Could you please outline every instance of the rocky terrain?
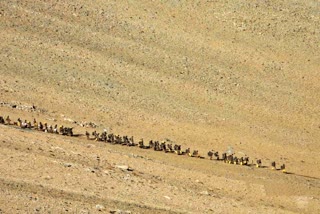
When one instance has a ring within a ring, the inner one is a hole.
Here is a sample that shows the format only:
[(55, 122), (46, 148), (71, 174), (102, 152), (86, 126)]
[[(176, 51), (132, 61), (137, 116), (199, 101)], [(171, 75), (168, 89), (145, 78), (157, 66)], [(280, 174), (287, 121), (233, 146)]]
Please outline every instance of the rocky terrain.
[[(320, 1), (272, 0), (192, 1), (182, 0), (148, 1), (83, 0), (69, 1), (29, 1), (5, 0), (0, 2), (0, 115), (31, 120), (35, 117), (40, 121), (74, 127), (74, 132), (83, 134), (87, 130), (106, 131), (147, 140), (169, 139), (185, 148), (197, 149), (204, 157), (210, 149), (224, 153), (231, 146), (236, 154), (245, 154), (252, 160), (261, 159), (265, 168), (231, 165), (216, 161), (125, 147), (86, 140), (84, 136), (70, 137), (20, 129), (13, 126), (0, 125), (0, 213), (107, 213), (111, 211), (127, 213), (305, 213), (320, 213), (320, 160), (319, 156), (320, 122)], [(287, 166), (287, 174), (268, 169), (272, 160)]]

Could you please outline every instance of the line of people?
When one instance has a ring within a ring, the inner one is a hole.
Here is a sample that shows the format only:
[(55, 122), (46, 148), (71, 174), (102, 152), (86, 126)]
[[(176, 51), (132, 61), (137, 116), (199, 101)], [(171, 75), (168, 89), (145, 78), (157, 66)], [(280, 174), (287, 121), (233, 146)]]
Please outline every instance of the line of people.
[[(148, 144), (145, 144), (143, 139), (140, 139), (136, 144), (133, 137), (124, 136), (116, 135), (112, 133), (109, 134), (105, 131), (99, 133), (95, 131), (90, 134), (87, 130), (85, 133), (87, 140), (93, 140), (112, 144), (116, 144), (126, 146), (137, 146), (142, 149), (151, 149), (155, 151), (162, 151), (166, 153), (174, 153), (178, 155), (187, 155), (193, 157), (204, 159), (205, 157), (201, 156), (198, 150), (193, 150), (193, 152), (188, 148), (182, 151), (181, 145), (176, 144), (172, 145), (172, 143), (163, 141), (162, 142), (150, 140)], [(38, 122), (34, 119), (32, 124), (30, 121), (24, 120), (24, 121), (19, 118), (15, 122), (11, 123), (11, 119), (8, 115), (6, 118), (0, 116), (0, 124), (10, 125), (14, 125), (24, 129), (32, 129), (49, 133), (60, 134), (70, 136), (74, 136), (73, 132), (73, 128), (55, 125), (53, 126), (46, 123)], [(232, 154), (225, 152), (220, 156), (218, 151), (215, 152), (212, 150), (207, 153), (210, 160), (216, 159), (225, 163), (238, 165), (251, 166), (255, 164), (253, 162), (249, 163), (249, 157), (238, 157)], [(259, 168), (263, 167), (261, 159), (257, 159), (255, 165), (256, 167)], [(271, 169), (277, 170), (276, 163), (274, 160), (271, 164)], [(285, 163), (279, 167), (282, 172), (286, 173)]]
[[(170, 143), (163, 141), (162, 142), (150, 140), (147, 146), (142, 138), (136, 144), (132, 135), (130, 138), (127, 136), (114, 135), (113, 133), (109, 134), (104, 130), (101, 134), (95, 131), (90, 134), (87, 130), (85, 134), (88, 140), (102, 141), (107, 143), (124, 145), (129, 146), (137, 146), (142, 149), (152, 149), (155, 151), (162, 151), (168, 153), (174, 153), (180, 155), (187, 155), (191, 157), (195, 157), (203, 159), (204, 157), (200, 155), (198, 149), (191, 152), (190, 148), (183, 150), (181, 149), (181, 145), (175, 144)], [(237, 165), (250, 166), (254, 165), (253, 162), (249, 164), (249, 157), (238, 157), (233, 154), (222, 153), (221, 158), (219, 155), (219, 151), (215, 152), (212, 150), (207, 153), (210, 160), (214, 160), (214, 156), (218, 161), (223, 161), (224, 163), (233, 164)], [(255, 165), (256, 167), (259, 168), (263, 167), (261, 159), (257, 159)], [(286, 172), (285, 168), (285, 164), (280, 165), (280, 170), (285, 173)], [(271, 166), (272, 169), (276, 169), (276, 163), (272, 161)]]
[[(239, 165), (244, 165), (246, 166), (251, 165), (249, 166), (254, 165), (258, 168), (264, 167), (262, 165), (262, 161), (261, 159), (257, 159), (255, 165), (252, 160), (251, 164), (249, 161), (249, 157), (245, 156), (246, 157), (238, 157), (233, 154), (222, 153), (221, 159), (219, 156), (219, 151), (215, 152), (212, 150), (208, 152), (208, 156), (210, 159), (211, 161), (215, 156), (216, 160), (224, 161), (223, 162), (225, 163)], [(280, 169), (278, 169), (285, 173), (286, 173), (286, 171), (285, 164), (281, 164), (283, 165), (280, 165)], [(272, 162), (271, 163), (271, 169), (276, 170), (276, 162), (274, 161)]]
[(1, 116), (0, 117), (0, 124), (9, 125), (13, 125), (19, 127), (23, 129), (31, 129), (41, 131), (48, 133), (60, 134), (64, 135), (73, 136), (73, 128), (67, 127), (62, 126), (62, 125), (58, 127), (57, 123), (53, 126), (46, 123), (39, 122), (39, 124), (35, 118), (33, 121), (33, 122), (26, 120), (22, 120), (19, 118), (15, 121), (12, 122), (11, 118), (8, 116), (5, 118)]

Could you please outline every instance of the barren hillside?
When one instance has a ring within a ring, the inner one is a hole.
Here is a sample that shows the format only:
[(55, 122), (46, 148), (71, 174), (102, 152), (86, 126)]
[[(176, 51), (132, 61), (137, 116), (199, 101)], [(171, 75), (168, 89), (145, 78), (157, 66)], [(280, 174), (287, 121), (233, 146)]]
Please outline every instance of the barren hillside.
[[(320, 205), (320, 144), (320, 3), (316, 0), (297, 1), (239, 0), (190, 1), (184, 0), (145, 1), (85, 0), (61, 1), (2, 0), (0, 6), (0, 116), (10, 115), (13, 120), (20, 118), (74, 127), (74, 133), (106, 129), (110, 132), (122, 135), (134, 136), (137, 141), (142, 137), (145, 141), (169, 139), (185, 148), (197, 149), (203, 157), (212, 149), (221, 153), (232, 147), (236, 153), (248, 155), (251, 160), (262, 159), (263, 165), (270, 167), (271, 162), (286, 163), (288, 174), (266, 169), (225, 164), (221, 162), (106, 144), (93, 141), (89, 142), (83, 137), (68, 137), (18, 129), (13, 126), (0, 125), (0, 166), (1, 172), (0, 213), (59, 213), (63, 212), (82, 213), (98, 212), (97, 204), (105, 206), (102, 212), (118, 209), (129, 210), (134, 213), (164, 213), (171, 212), (202, 213), (206, 212), (319, 213)], [(95, 129), (78, 126), (82, 122), (91, 122), (98, 125)], [(129, 172), (118, 169), (116, 165), (129, 165), (134, 170)], [(101, 157), (102, 161), (97, 167), (96, 156)]]

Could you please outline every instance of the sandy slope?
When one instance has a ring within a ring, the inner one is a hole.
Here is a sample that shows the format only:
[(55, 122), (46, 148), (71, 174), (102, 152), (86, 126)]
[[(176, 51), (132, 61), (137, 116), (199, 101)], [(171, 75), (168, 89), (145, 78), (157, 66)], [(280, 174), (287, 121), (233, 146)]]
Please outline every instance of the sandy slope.
[[(253, 159), (262, 158), (264, 164), (268, 166), (272, 160), (286, 164), (291, 175), (285, 175), (265, 169), (257, 170), (193, 159), (93, 143), (94, 147), (87, 148), (87, 141), (18, 130), (8, 127), (1, 126), (1, 183), (2, 187), (0, 208), (7, 214), (15, 205), (23, 212), (27, 210), (31, 212), (39, 206), (56, 214), (67, 206), (74, 212), (93, 210), (95, 205), (101, 203), (114, 208), (123, 207), (136, 212), (185, 212), (240, 211), (316, 213), (319, 205), (320, 99), (320, 57), (319, 50), (320, 38), (319, 1), (176, 1), (96, 1), (92, 3), (85, 1), (13, 1), (5, 0), (0, 2), (0, 102), (25, 106), (36, 106), (37, 110), (32, 112), (10, 107), (5, 104), (0, 104), (0, 115), (25, 118), (30, 120), (35, 117), (47, 122), (71, 125), (66, 118), (78, 121), (91, 121), (98, 124), (98, 131), (106, 128), (115, 133), (147, 139), (169, 139), (206, 154), (209, 149), (224, 151), (231, 145), (237, 152), (245, 153)], [(105, 157), (106, 165), (101, 166), (99, 173), (90, 173), (85, 170), (94, 166), (94, 157), (98, 154)], [(128, 174), (112, 167), (119, 162), (130, 163), (136, 174)], [(52, 146), (62, 148), (68, 156), (57, 152), (51, 157)], [(35, 192), (39, 194), (37, 201), (29, 201), (30, 194)], [(63, 162), (73, 162), (75, 167), (64, 167)], [(76, 125), (75, 132), (83, 133), (84, 129)], [(209, 191), (211, 197), (198, 194), (202, 191)], [(56, 205), (58, 201), (66, 201), (66, 204)], [(133, 158), (132, 153), (145, 158)], [(110, 167), (112, 172), (104, 173)]]
[[(319, 179), (315, 178), (292, 174), (285, 174), (267, 169), (259, 169), (252, 167), (230, 165), (220, 162), (162, 153), (152, 151), (107, 144), (87, 140), (81, 137), (75, 138), (18, 129), (6, 126), (1, 126), (2, 131), (1, 154), (1, 197), (4, 213), (27, 212), (33, 212), (37, 209), (41, 212), (51, 211), (52, 213), (69, 212), (75, 213), (96, 211), (95, 205), (100, 204), (106, 207), (106, 211), (120, 209), (140, 213), (189, 212), (195, 213), (216, 212), (266, 212), (270, 213), (301, 212), (315, 213), (319, 211), (319, 198), (320, 184)], [(133, 171), (128, 171), (117, 168), (120, 164), (132, 167)], [(101, 159), (98, 164), (97, 157)]]

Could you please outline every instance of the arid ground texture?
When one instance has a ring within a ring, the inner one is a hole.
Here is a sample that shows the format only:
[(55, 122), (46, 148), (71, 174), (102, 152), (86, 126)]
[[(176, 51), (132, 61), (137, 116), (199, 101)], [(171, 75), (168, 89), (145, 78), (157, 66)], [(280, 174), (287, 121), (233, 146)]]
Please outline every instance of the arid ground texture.
[[(94, 0), (38, 0), (0, 0), (0, 116), (26, 120), (73, 127), (74, 133), (82, 135), (72, 137), (19, 128), (13, 125), (0, 125), (0, 213), (210, 213), (320, 213), (320, 2), (316, 0), (157, 0)], [(167, 140), (199, 152), (204, 159), (106, 143), (86, 139), (83, 133), (95, 131), (134, 136), (135, 141)], [(233, 165), (207, 158), (209, 149), (221, 154), (231, 148), (237, 156), (248, 156), (252, 163), (261, 158), (263, 167)], [(286, 165), (286, 173), (269, 168), (272, 161)], [(81, 124), (97, 124), (94, 127)]]

